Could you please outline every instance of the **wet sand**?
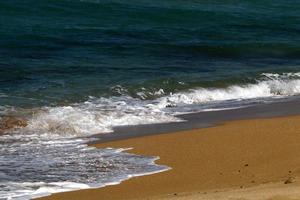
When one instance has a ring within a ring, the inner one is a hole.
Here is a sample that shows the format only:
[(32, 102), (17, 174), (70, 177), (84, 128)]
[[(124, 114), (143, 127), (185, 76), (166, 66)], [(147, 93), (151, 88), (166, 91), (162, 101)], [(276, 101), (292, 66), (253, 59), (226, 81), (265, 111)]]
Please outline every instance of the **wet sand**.
[(256, 105), (252, 105), (248, 107), (243, 107), (235, 109), (197, 112), (195, 113), (189, 113), (181, 115), (176, 116), (183, 120), (182, 122), (177, 122), (165, 123), (125, 126), (113, 127), (113, 133), (101, 134), (90, 136), (93, 138), (98, 137), (99, 141), (94, 142), (90, 144), (96, 144), (100, 142), (104, 142), (120, 140), (145, 136), (148, 135), (153, 135), (169, 133), (187, 130), (211, 127), (219, 124), (225, 122), (240, 120), (251, 119), (258, 119), (279, 117), (295, 115), (300, 115), (300, 101), (299, 97), (290, 97), (292, 98), (277, 100), (276, 102), (268, 103), (261, 103)]
[(42, 199), (135, 199), (253, 199), (300, 199), (300, 184), (298, 180), (300, 173), (300, 116), (291, 116), (266, 119), (257, 119), (234, 121), (214, 127), (190, 130), (167, 134), (154, 135), (96, 144), (98, 148), (107, 147), (125, 148), (133, 147), (132, 153), (147, 155), (157, 155), (161, 158), (157, 163), (171, 166), (171, 170), (157, 174), (133, 178), (118, 185), (108, 186), (104, 188), (83, 190), (56, 194)]

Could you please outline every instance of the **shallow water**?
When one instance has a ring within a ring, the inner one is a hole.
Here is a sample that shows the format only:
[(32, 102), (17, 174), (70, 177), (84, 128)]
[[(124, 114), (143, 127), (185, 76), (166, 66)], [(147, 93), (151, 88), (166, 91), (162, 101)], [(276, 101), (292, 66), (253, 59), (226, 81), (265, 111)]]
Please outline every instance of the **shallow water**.
[(103, 149), (99, 149), (85, 145), (94, 139), (78, 139), (70, 137), (62, 137), (61, 135), (47, 134), (27, 133), (23, 132), (8, 135), (0, 136), (0, 143), (1, 147), (0, 152), (0, 199), (26, 199), (49, 195), (52, 193), (99, 187), (116, 184), (131, 177), (138, 176), (160, 172), (170, 169), (169, 167), (155, 164), (154, 161), (160, 158), (156, 157), (146, 157), (123, 152), (125, 149), (113, 149), (109, 148)]

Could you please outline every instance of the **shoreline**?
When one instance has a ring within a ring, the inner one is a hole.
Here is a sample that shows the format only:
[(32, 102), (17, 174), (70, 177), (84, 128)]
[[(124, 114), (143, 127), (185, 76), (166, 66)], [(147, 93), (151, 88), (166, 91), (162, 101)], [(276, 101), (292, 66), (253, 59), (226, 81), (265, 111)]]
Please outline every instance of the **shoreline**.
[(88, 143), (91, 145), (113, 141), (123, 140), (125, 139), (142, 137), (150, 135), (167, 134), (174, 132), (212, 127), (217, 126), (224, 123), (232, 121), (254, 119), (261, 119), (268, 118), (289, 116), (300, 115), (300, 109), (297, 109), (297, 107), (300, 103), (300, 97), (292, 97), (288, 98), (280, 99), (278, 101), (266, 103), (261, 103), (254, 105), (233, 109), (229, 109), (213, 111), (198, 112), (178, 115), (176, 116), (184, 121), (178, 122), (148, 124), (134, 125), (114, 127), (113, 132), (104, 134), (98, 134), (90, 136), (91, 138), (95, 138), (98, 140)]
[[(254, 194), (260, 195), (257, 191), (266, 192), (265, 187), (270, 191), (267, 199), (277, 198), (276, 193), (291, 188), (287, 186), (293, 186), (296, 191), (300, 191), (300, 185), (297, 178), (300, 174), (300, 133), (300, 116), (287, 116), (281, 117), (232, 121), (212, 127), (199, 129), (194, 129), (166, 134), (151, 135), (95, 144), (99, 148), (107, 147), (124, 148), (134, 147), (129, 151), (136, 154), (157, 156), (161, 158), (155, 163), (166, 165), (172, 168), (168, 171), (156, 174), (133, 178), (125, 181), (118, 185), (95, 189), (82, 190), (55, 194), (40, 199), (100, 199), (135, 199), (163, 199), (167, 198), (198, 199), (205, 199), (210, 198), (223, 199), (217, 194), (222, 194), (226, 197), (243, 193), (246, 200), (254, 189)], [(284, 199), (294, 198), (283, 192)], [(300, 193), (295, 195), (300, 199)], [(287, 180), (290, 184), (284, 184)]]

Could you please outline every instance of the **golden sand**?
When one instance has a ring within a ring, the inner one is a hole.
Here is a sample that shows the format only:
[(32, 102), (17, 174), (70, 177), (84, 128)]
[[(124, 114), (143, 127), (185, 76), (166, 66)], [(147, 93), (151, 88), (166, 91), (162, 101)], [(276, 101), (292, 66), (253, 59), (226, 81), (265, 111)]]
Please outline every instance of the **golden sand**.
[(172, 167), (172, 170), (156, 174), (133, 178), (118, 185), (108, 186), (104, 188), (83, 190), (56, 194), (42, 199), (91, 199), (165, 199), (259, 199), (300, 199), (300, 185), (296, 178), (300, 173), (300, 116), (295, 116), (278, 118), (236, 121), (214, 127), (137, 138), (99, 144), (96, 147), (134, 148), (130, 151), (137, 154), (158, 156), (162, 159), (156, 162)]

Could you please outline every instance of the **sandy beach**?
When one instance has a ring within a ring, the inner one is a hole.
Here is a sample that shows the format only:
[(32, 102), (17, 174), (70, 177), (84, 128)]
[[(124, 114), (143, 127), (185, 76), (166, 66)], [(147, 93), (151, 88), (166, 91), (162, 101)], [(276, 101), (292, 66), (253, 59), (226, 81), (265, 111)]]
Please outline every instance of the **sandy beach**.
[(298, 179), (300, 172), (300, 116), (289, 116), (276, 118), (233, 121), (213, 127), (172, 133), (148, 136), (111, 142), (97, 144), (96, 147), (133, 148), (130, 152), (143, 155), (151, 155), (160, 157), (157, 163), (169, 166), (172, 170), (156, 174), (133, 178), (118, 185), (108, 186), (104, 188), (83, 190), (73, 192), (59, 193), (48, 197), (40, 198), (45, 200), (68, 199), (174, 199), (269, 199), (300, 199), (300, 184)]

